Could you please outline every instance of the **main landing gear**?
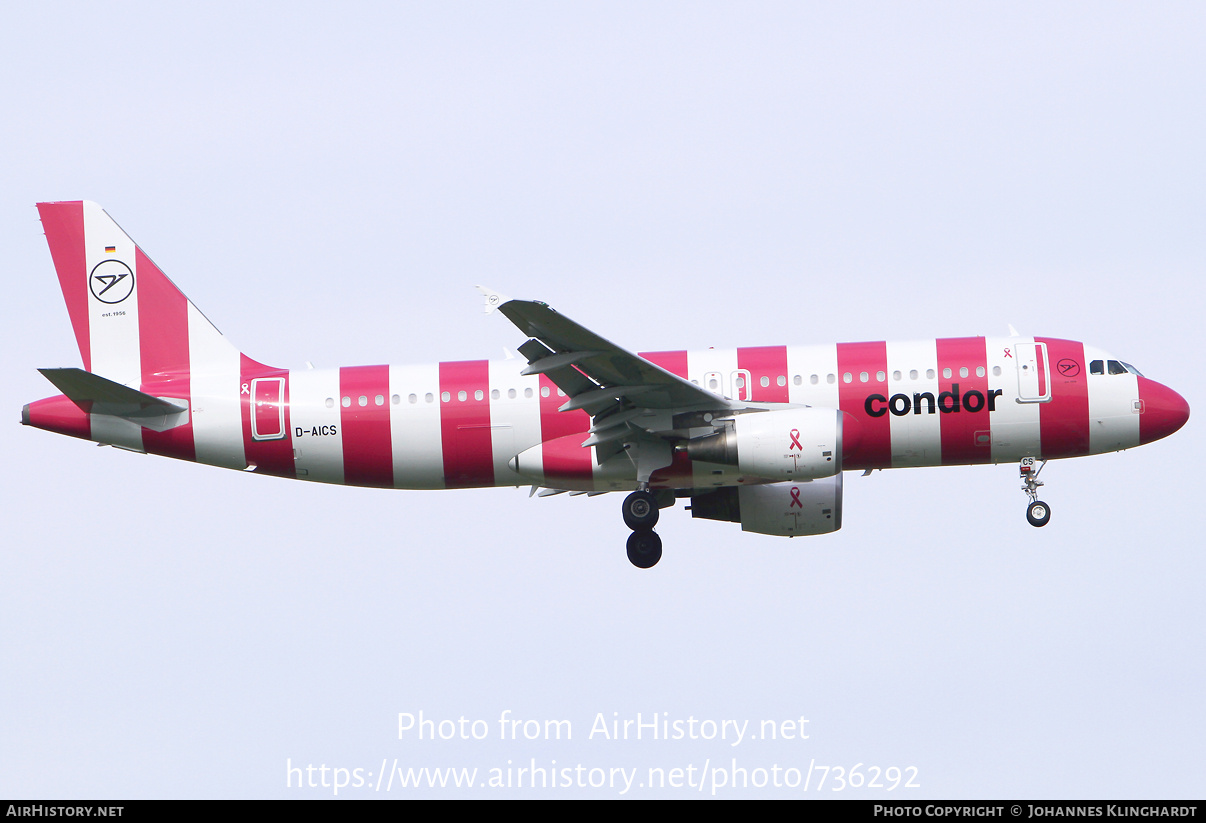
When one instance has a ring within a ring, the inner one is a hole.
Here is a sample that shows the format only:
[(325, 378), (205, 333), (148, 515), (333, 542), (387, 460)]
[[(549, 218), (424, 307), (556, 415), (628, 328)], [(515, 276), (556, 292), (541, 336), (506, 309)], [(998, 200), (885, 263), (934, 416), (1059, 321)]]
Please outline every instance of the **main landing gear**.
[(1049, 521), (1051, 514), (1051, 509), (1047, 504), (1037, 499), (1037, 488), (1045, 484), (1038, 480), (1038, 475), (1046, 463), (1044, 459), (1036, 471), (1034, 467), (1035, 457), (1024, 457), (1020, 462), (1019, 468), (1020, 476), (1023, 481), (1022, 490), (1026, 492), (1030, 500), (1027, 510), (1027, 520), (1032, 526), (1039, 527), (1045, 526)]
[(628, 495), (624, 500), (622, 510), (624, 522), (633, 531), (627, 541), (627, 552), (629, 560), (636, 566), (643, 569), (655, 566), (662, 556), (662, 540), (652, 529), (658, 521), (660, 512), (656, 496), (643, 487)]

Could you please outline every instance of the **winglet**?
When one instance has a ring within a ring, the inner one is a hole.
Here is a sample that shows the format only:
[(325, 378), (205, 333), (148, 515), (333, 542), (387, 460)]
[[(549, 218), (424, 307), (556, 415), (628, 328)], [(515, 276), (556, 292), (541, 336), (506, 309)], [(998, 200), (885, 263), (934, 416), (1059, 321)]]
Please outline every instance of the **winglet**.
[(476, 288), (485, 298), (484, 309), (484, 313), (490, 314), (505, 303), (510, 302), (511, 298), (483, 285), (477, 285)]

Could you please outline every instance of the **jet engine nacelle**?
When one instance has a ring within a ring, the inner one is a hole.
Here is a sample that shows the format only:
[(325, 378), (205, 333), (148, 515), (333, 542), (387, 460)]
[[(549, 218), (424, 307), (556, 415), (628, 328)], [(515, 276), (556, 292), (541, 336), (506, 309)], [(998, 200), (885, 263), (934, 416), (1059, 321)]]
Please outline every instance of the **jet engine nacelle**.
[(743, 531), (779, 536), (815, 535), (837, 531), (841, 527), (842, 501), (842, 474), (832, 477), (797, 483), (782, 483), (752, 486), (727, 487), (692, 497), (692, 517), (741, 523)]
[(829, 477), (839, 474), (842, 467), (843, 434), (842, 413), (834, 409), (802, 408), (741, 414), (725, 424), (725, 429), (717, 434), (689, 441), (685, 449), (692, 460), (734, 465), (744, 474), (774, 481), (792, 480), (797, 481)]

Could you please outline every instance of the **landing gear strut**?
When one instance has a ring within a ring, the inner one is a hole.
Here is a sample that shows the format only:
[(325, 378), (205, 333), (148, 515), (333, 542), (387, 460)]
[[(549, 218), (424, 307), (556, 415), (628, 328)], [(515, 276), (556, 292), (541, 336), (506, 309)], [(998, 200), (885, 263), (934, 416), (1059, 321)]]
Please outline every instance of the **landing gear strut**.
[(659, 518), (660, 511), (656, 497), (646, 488), (640, 488), (625, 497), (622, 508), (624, 522), (632, 531), (627, 542), (627, 552), (629, 560), (636, 566), (643, 569), (652, 567), (660, 560), (662, 553), (662, 542), (659, 536), (652, 530)]
[(1035, 457), (1024, 457), (1020, 462), (1019, 468), (1020, 476), (1023, 481), (1022, 490), (1026, 492), (1030, 500), (1027, 510), (1027, 520), (1032, 526), (1041, 527), (1048, 523), (1051, 515), (1051, 508), (1045, 503), (1038, 500), (1037, 488), (1044, 483), (1036, 479), (1047, 461), (1043, 460), (1036, 471), (1034, 467)]

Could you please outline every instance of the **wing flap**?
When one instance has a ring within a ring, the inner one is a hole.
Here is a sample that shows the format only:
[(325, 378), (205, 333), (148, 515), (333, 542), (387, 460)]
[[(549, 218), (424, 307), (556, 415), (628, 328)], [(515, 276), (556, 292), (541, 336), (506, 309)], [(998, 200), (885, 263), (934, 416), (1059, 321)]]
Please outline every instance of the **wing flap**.
[[(596, 388), (594, 383), (571, 365), (552, 366), (541, 371), (560, 389), (568, 396), (571, 397)], [(517, 349), (529, 361), (529, 367), (536, 366), (557, 356), (546, 346), (538, 340), (530, 339)]]
[(584, 360), (598, 356), (600, 352), (583, 351), (575, 352), (571, 351), (556, 355), (552, 354), (530, 365), (521, 371), (521, 375), (528, 375), (546, 373), (553, 370), (573, 365)]

